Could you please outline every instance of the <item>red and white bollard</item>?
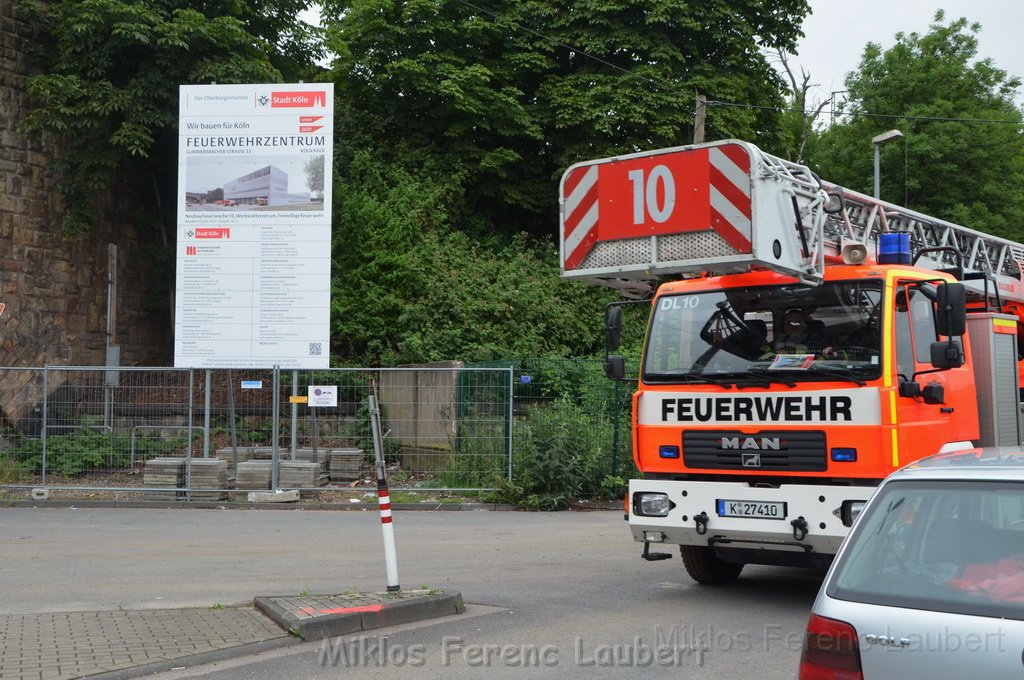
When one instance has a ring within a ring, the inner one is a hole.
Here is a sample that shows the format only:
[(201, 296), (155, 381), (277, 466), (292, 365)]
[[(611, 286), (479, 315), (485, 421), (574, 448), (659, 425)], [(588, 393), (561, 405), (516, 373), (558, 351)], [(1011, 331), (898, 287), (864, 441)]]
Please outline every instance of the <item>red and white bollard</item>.
[(385, 464), (383, 454), (383, 440), (380, 423), (380, 413), (377, 403), (377, 383), (373, 381), (373, 393), (369, 398), (369, 405), (371, 425), (375, 455), (377, 478), (378, 498), (384, 546), (387, 576), (387, 592), (396, 592), (400, 590), (398, 575), (392, 511), (386, 477)]

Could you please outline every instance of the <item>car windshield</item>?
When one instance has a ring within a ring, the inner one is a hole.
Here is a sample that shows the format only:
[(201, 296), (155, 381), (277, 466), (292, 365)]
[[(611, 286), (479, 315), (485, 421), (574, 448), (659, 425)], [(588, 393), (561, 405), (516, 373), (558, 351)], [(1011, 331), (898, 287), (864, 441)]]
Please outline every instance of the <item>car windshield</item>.
[(826, 591), (831, 597), (844, 600), (935, 611), (1024, 620), (1024, 482), (905, 481), (887, 484), (858, 521)]
[(709, 382), (705, 379), (722, 380), (764, 382), (766, 377), (788, 381), (844, 380), (857, 383), (880, 375), (880, 304), (882, 289), (881, 281), (831, 282), (814, 288), (797, 285), (715, 290), (699, 293), (662, 296), (655, 303), (644, 361), (644, 380), (652, 382)]

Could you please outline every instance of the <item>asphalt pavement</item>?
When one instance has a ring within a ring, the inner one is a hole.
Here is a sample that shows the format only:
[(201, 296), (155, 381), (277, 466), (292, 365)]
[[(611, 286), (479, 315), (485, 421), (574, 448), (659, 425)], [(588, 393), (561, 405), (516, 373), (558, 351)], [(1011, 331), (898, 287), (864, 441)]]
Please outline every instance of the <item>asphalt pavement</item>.
[[(381, 628), (326, 632), (322, 639), (301, 639), (253, 604), (261, 596), (284, 598), (297, 612), (329, 612), (386, 604), (385, 569), (379, 520), (375, 512), (72, 508), (0, 508), (0, 538), (7, 547), (0, 568), (4, 595), (0, 603), (0, 678), (150, 677), (225, 680), (241, 678), (408, 677), (476, 678), (485, 667), (490, 677), (621, 678), (624, 668), (645, 667), (647, 677), (793, 677), (804, 622), (821, 577), (791, 570), (753, 568), (734, 588), (701, 588), (685, 577), (678, 559), (646, 564), (629, 537), (621, 512), (522, 513), (481, 511), (396, 513), (395, 526), (401, 592), (430, 597), (459, 594), (466, 601), (464, 614), (443, 608), (414, 623), (412, 618), (379, 621)], [(338, 606), (315, 599), (321, 593), (346, 600)], [(354, 601), (365, 595), (380, 602)]]

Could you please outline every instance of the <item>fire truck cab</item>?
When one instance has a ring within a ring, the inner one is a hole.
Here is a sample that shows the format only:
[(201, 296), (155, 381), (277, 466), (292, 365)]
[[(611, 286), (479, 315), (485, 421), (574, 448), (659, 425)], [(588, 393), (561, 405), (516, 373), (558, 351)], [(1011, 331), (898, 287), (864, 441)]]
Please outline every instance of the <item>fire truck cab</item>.
[[(701, 583), (722, 583), (736, 578), (745, 564), (827, 565), (874, 487), (894, 469), (931, 453), (1021, 441), (1018, 336), (1024, 247), (828, 184), (804, 166), (773, 157), (746, 143), (730, 140), (577, 164), (562, 179), (562, 275), (616, 287), (631, 297), (649, 299), (650, 313), (641, 365), (629, 368), (637, 383), (632, 402), (632, 454), (641, 477), (630, 481), (625, 516), (646, 560), (667, 559), (661, 544), (678, 544), (688, 574)], [(624, 380), (628, 369), (616, 350), (621, 314), (613, 303), (606, 317), (607, 374)]]

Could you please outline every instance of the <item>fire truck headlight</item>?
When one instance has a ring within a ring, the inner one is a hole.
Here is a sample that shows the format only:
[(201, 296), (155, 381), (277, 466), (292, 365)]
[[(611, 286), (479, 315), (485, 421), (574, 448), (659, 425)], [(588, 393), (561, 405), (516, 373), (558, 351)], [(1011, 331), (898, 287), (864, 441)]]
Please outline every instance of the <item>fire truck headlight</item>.
[(638, 492), (634, 496), (634, 513), (642, 516), (659, 517), (663, 517), (667, 516), (674, 505), (669, 499), (668, 495), (663, 493)]

